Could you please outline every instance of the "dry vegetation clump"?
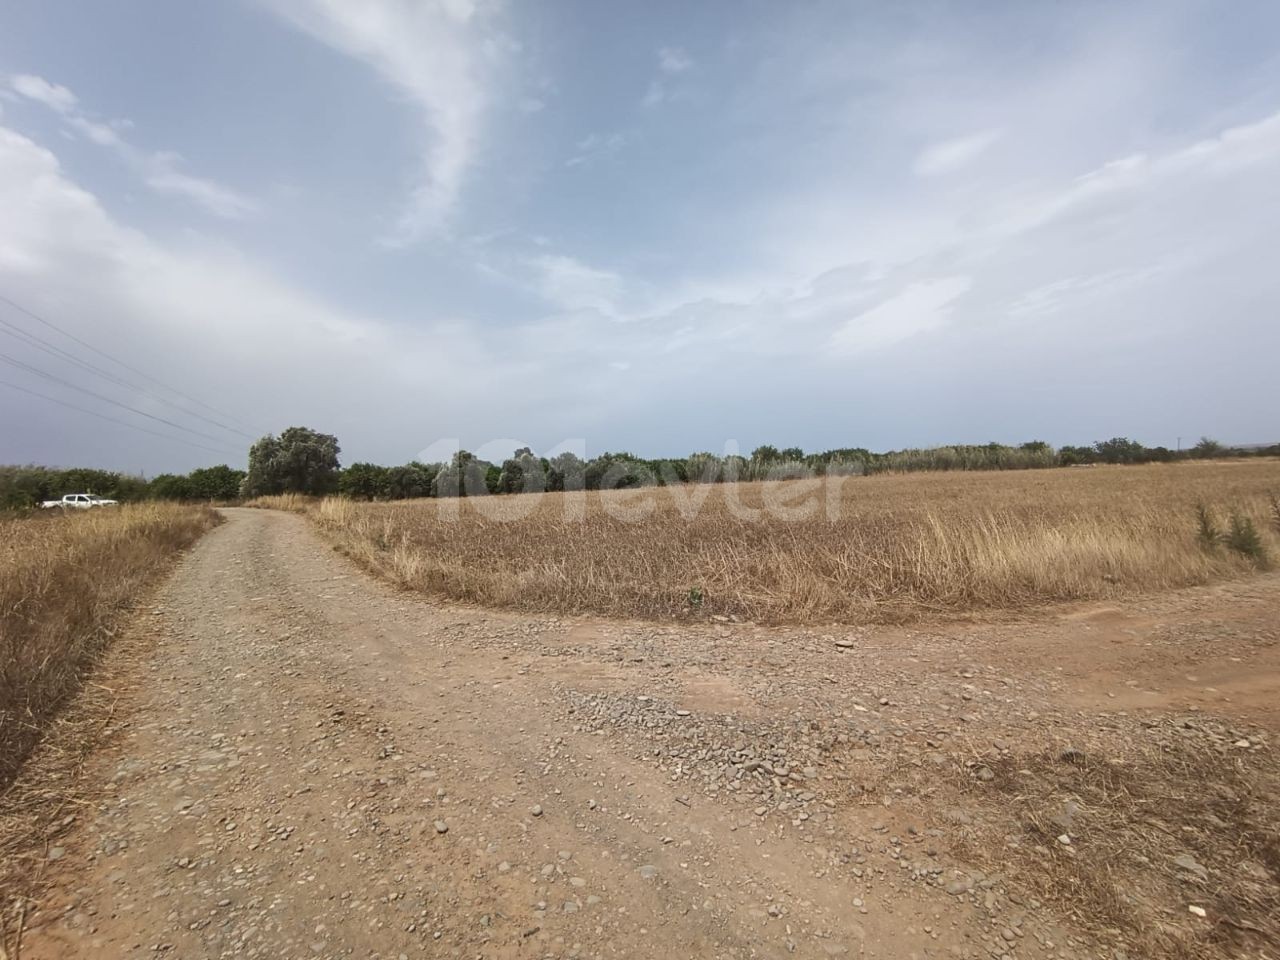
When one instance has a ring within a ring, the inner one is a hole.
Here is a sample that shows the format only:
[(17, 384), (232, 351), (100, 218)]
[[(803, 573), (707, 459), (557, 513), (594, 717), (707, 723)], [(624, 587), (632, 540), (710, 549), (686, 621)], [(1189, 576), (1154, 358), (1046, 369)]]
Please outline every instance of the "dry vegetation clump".
[[(1011, 472), (914, 474), (845, 478), (834, 491), (822, 481), (767, 482), (385, 503), (271, 497), (258, 503), (308, 513), (349, 556), (398, 584), (439, 596), (488, 605), (547, 611), (666, 618), (714, 614), (763, 622), (900, 621), (923, 615), (1015, 610), (1032, 604), (1125, 596), (1244, 575), (1280, 556), (1280, 530), (1273, 521), (1273, 493), (1280, 488), (1280, 462), (1264, 461)], [(1200, 525), (1206, 516), (1216, 528), (1208, 542)]]
[(317, 498), (295, 493), (287, 493), (276, 495), (265, 495), (247, 500), (242, 505), (247, 507), (265, 509), (274, 509), (305, 514), (318, 503)]
[[(1082, 926), (1127, 941), (1134, 957), (1191, 958), (1264, 955), (1254, 951), (1280, 943), (1280, 767), (1263, 733), (1246, 734), (1206, 717), (1167, 717), (1144, 721), (1088, 746), (985, 758), (958, 772), (958, 788), (986, 810), (958, 851), (965, 859), (1020, 881), (1037, 897), (1060, 908)], [(988, 778), (973, 777), (974, 771), (986, 769)]]
[(217, 514), (208, 508), (163, 504), (141, 504), (73, 513), (0, 519), (0, 788), (9, 784), (24, 759), (60, 706), (78, 689), (85, 672), (112, 635), (122, 613), (175, 553), (188, 546), (217, 522)]

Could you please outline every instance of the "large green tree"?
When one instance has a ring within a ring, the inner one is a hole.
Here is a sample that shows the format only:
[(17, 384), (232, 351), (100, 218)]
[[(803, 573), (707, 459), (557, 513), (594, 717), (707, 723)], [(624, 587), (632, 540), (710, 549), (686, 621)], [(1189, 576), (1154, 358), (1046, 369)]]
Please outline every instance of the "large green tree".
[(1118, 463), (1122, 464), (1139, 463), (1145, 460), (1143, 444), (1124, 437), (1117, 437), (1108, 440), (1095, 443), (1094, 447), (1098, 458), (1104, 462), (1114, 464)]
[(518, 448), (502, 465), (497, 485), (497, 492), (504, 493), (541, 492), (546, 489), (546, 471), (543, 461), (535, 455), (529, 447)]
[(242, 495), (248, 497), (292, 492), (316, 495), (334, 492), (338, 486), (340, 448), (336, 437), (302, 427), (289, 427), (278, 436), (268, 435), (254, 443), (249, 452), (249, 470), (241, 488)]
[(493, 464), (478, 459), (470, 451), (460, 450), (454, 454), (451, 462), (440, 469), (433, 480), (432, 493), (437, 498), (483, 496), (492, 492), (488, 483), (489, 471), (493, 469), (495, 484), (499, 474)]
[(547, 489), (553, 491), (579, 491), (585, 488), (585, 479), (586, 463), (573, 452), (563, 452), (551, 459), (548, 464)]

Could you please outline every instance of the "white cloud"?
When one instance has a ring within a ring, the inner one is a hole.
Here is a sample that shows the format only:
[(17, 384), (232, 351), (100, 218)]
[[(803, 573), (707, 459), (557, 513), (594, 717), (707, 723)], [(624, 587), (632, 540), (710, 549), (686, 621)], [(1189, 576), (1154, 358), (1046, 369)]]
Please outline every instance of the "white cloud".
[(68, 88), (48, 81), (38, 76), (26, 74), (20, 74), (11, 77), (11, 85), (15, 91), (28, 98), (37, 101), (62, 114), (70, 113), (77, 105), (77, 98)]
[(666, 85), (661, 81), (656, 79), (651, 81), (641, 102), (644, 107), (653, 107), (663, 102), (667, 96)]
[(1154, 267), (1145, 269), (1108, 270), (1085, 276), (1072, 276), (1054, 280), (1025, 292), (1008, 306), (1007, 315), (1017, 318), (1031, 318), (1062, 311), (1068, 305), (1078, 307), (1082, 304), (1113, 294), (1128, 287), (1140, 285), (1169, 272), (1167, 268)]
[(78, 115), (67, 116), (67, 123), (91, 141), (101, 146), (120, 149), (123, 145), (122, 139), (115, 128), (108, 124), (97, 122)]
[(617, 317), (618, 302), (622, 292), (622, 278), (618, 273), (593, 267), (572, 257), (561, 255), (542, 255), (528, 260), (535, 273), (535, 286), (541, 296), (562, 310), (575, 311), (595, 311), (607, 317)]
[(161, 153), (148, 158), (146, 165), (145, 183), (157, 193), (179, 196), (191, 201), (218, 216), (228, 219), (238, 219), (254, 215), (258, 210), (258, 205), (237, 192), (214, 181), (184, 173), (175, 168), (180, 158), (173, 154)]
[(963, 137), (949, 140), (930, 145), (918, 155), (913, 165), (916, 174), (925, 177), (940, 176), (954, 172), (971, 163), (979, 157), (1001, 137), (1000, 131), (986, 131)]
[(571, 167), (590, 163), (617, 153), (625, 146), (630, 138), (628, 134), (619, 131), (610, 133), (592, 133), (575, 143), (575, 153), (564, 164)]
[[(428, 440), (414, 410), (442, 408), (448, 398), (466, 394), (478, 369), (506, 376), (503, 358), (495, 357), (470, 323), (424, 321), (406, 328), (351, 314), (275, 277), (261, 262), (221, 243), (190, 234), (156, 239), (113, 219), (94, 196), (69, 180), (53, 153), (18, 133), (0, 125), (0, 288), (10, 297), (54, 319), (77, 334), (128, 356), (132, 363), (267, 430), (301, 421), (342, 431), (343, 424), (378, 422), (396, 423), (376, 456), (407, 459)], [(100, 448), (104, 441), (73, 423), (59, 436), (64, 453)], [(157, 462), (176, 464), (186, 453), (158, 443)], [(123, 450), (137, 450), (138, 436), (120, 432)], [(108, 449), (103, 455), (122, 465), (140, 462)], [(489, 399), (478, 395), (467, 405), (482, 416)], [(147, 409), (147, 399), (126, 395), (121, 398)]]
[(170, 151), (147, 152), (132, 145), (120, 135), (119, 131), (132, 125), (126, 121), (104, 123), (87, 117), (78, 105), (80, 100), (68, 89), (33, 75), (20, 75), (12, 80), (15, 90), (50, 107), (63, 117), (68, 127), (98, 145), (113, 151), (156, 193), (180, 197), (194, 203), (214, 215), (229, 219), (245, 218), (259, 211), (256, 203), (233, 189), (209, 179), (195, 176), (180, 170), (181, 157)]
[(885, 302), (845, 322), (831, 337), (831, 346), (841, 352), (852, 353), (876, 349), (891, 345), (924, 332), (937, 330), (945, 324), (954, 301), (971, 288), (972, 280), (966, 276), (956, 276), (913, 283)]
[[(1203, 289), (1228, 290), (1231, 297), (1270, 283), (1262, 238), (1280, 225), (1280, 176), (1280, 120), (1270, 118), (1185, 146), (1101, 165), (1092, 173), (1029, 190), (1023, 182), (997, 183), (945, 197), (930, 220), (907, 208), (903, 224), (892, 218), (861, 218), (844, 236), (825, 236), (829, 250), (821, 260), (769, 262), (722, 277), (688, 276), (656, 286), (648, 279), (563, 253), (529, 259), (536, 279), (525, 284), (566, 313), (525, 327), (520, 343), (531, 352), (539, 340), (570, 345), (604, 368), (620, 355), (661, 380), (698, 373), (719, 384), (706, 358), (743, 372), (782, 355), (812, 377), (831, 372), (851, 357), (877, 350), (901, 364), (917, 353), (944, 353), (971, 362), (1036, 353), (1043, 338), (1066, 338), (1067, 349), (1135, 342), (1176, 353), (1181, 342), (1164, 334), (1203, 307)], [(893, 243), (900, 230), (921, 233), (915, 246)], [(894, 252), (888, 259), (870, 258), (886, 248)], [(804, 208), (806, 226), (813, 223), (812, 209)]]
[(694, 65), (694, 60), (680, 47), (662, 47), (658, 52), (659, 69), (665, 74), (678, 74), (686, 71)]
[(661, 47), (657, 53), (657, 58), (659, 75), (651, 81), (641, 102), (644, 107), (651, 108), (674, 98), (669, 81), (673, 78), (690, 70), (696, 64), (687, 52), (678, 47)]
[(490, 98), (489, 89), (494, 62), (508, 51), (491, 25), (490, 4), (450, 0), (260, 0), (280, 17), (331, 48), (367, 64), (384, 80), (406, 96), (421, 114), (424, 127), (420, 177), (388, 243), (401, 246), (444, 226), (455, 205), (479, 144), (483, 117)]
[(181, 332), (210, 343), (238, 331), (247, 335), (261, 324), (260, 333), (269, 336), (277, 321), (260, 322), (279, 310), (279, 323), (299, 322), (346, 339), (360, 339), (366, 329), (302, 295), (279, 285), (227, 248), (205, 245), (188, 255), (168, 243), (158, 243), (112, 219), (93, 195), (66, 178), (54, 154), (15, 131), (0, 126), (0, 204), (8, 213), (0, 223), (0, 273), (30, 289), (44, 283), (70, 295), (84, 294), (86, 304), (101, 300), (104, 308), (136, 309), (138, 316), (157, 326), (182, 328)]
[[(933, 223), (906, 203), (899, 216), (920, 240), (871, 265), (851, 259), (894, 248), (898, 221), (865, 215), (853, 230), (821, 236), (832, 261), (844, 251), (847, 265), (818, 278), (804, 271), (803, 261), (786, 261), (790, 271), (759, 270), (773, 285), (721, 284), (727, 292), (700, 298), (691, 284), (687, 304), (661, 320), (676, 330), (675, 316), (699, 318), (683, 335), (741, 350), (839, 356), (895, 346), (907, 352), (945, 342), (958, 352), (998, 330), (1006, 331), (1006, 342), (988, 345), (992, 356), (1038, 349), (1023, 338), (1060, 337), (1078, 349), (1124, 340), (1172, 356), (1189, 347), (1173, 329), (1193, 329), (1220, 312), (1213, 301), (1246, 303), (1230, 320), (1246, 329), (1262, 321), (1256, 306), (1279, 294), (1268, 263), (1269, 237), (1280, 228), (1280, 117), (1278, 113), (1185, 145), (1119, 157), (1085, 174), (1033, 189), (1018, 180), (941, 198), (930, 207)], [(812, 229), (821, 207), (797, 207), (798, 233)], [(901, 343), (925, 331), (936, 335)]]
[(1024, 232), (1090, 208), (1114, 203), (1123, 195), (1135, 196), (1176, 180), (1211, 183), (1259, 166), (1274, 167), (1280, 157), (1280, 111), (1258, 121), (1229, 128), (1218, 135), (1155, 156), (1137, 153), (1118, 158), (1078, 177), (1067, 187), (1032, 200), (1022, 198), (1009, 205), (996, 229), (1008, 233)]

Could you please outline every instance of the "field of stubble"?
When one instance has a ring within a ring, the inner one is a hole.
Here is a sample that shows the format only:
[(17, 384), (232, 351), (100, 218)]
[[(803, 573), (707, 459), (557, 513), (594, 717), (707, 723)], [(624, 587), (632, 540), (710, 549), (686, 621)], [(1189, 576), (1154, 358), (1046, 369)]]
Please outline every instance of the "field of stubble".
[[(1130, 596), (1248, 575), (1280, 555), (1280, 461), (1262, 460), (1013, 472), (920, 474), (850, 478), (831, 486), (816, 480), (383, 503), (270, 501), (309, 513), (346, 554), (407, 588), (462, 601), (529, 610), (666, 618), (717, 616), (762, 622), (903, 621), (931, 615), (989, 614), (1057, 602)], [(1224, 542), (1234, 517), (1257, 533), (1257, 550), (1247, 554)], [(1196, 514), (1203, 504), (1220, 540), (1206, 543)]]

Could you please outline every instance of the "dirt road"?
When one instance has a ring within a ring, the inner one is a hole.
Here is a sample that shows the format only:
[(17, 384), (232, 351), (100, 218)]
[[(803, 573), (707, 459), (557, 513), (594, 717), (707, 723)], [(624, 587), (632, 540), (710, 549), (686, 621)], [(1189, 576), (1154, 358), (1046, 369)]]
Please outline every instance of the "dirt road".
[[(972, 853), (985, 823), (1011, 832), (982, 794), (1010, 758), (1047, 749), (1102, 750), (1100, 737), (1127, 736), (1141, 711), (1214, 711), (1240, 726), (1204, 736), (1248, 740), (1241, 755), (1268, 752), (1280, 691), (1276, 638), (1277, 580), (1196, 592), (1134, 611), (1074, 611), (1045, 623), (921, 630), (769, 630), (730, 622), (685, 626), (534, 617), (439, 605), (378, 584), (324, 545), (300, 517), (271, 511), (227, 510), (228, 520), (184, 559), (147, 616), (156, 638), (119, 714), (124, 729), (93, 763), (101, 797), (53, 851), (55, 890), (29, 922), (23, 958), (214, 957), (1090, 957), (1107, 954), (1057, 905)], [(1203, 923), (1174, 901), (1170, 923)]]

